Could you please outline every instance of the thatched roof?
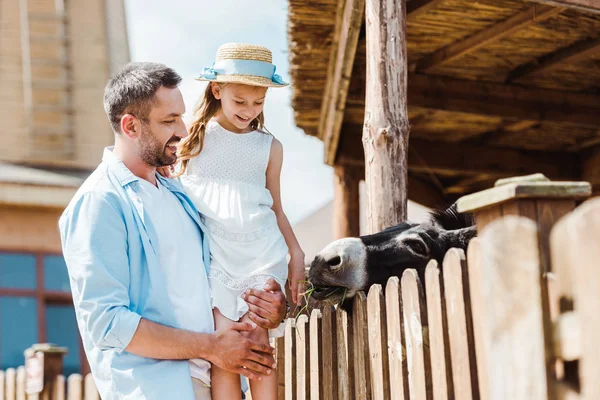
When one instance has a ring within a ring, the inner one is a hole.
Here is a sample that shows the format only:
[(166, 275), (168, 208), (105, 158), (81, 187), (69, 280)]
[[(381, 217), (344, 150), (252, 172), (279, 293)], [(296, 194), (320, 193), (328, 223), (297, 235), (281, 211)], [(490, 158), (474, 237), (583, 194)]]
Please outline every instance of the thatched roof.
[[(411, 126), (410, 137), (416, 151), (428, 144), (434, 147), (450, 142), (457, 151), (484, 148), (517, 150), (523, 154), (566, 155), (556, 162), (572, 160), (600, 143), (600, 101), (600, 5), (597, 10), (566, 7), (570, 3), (584, 6), (592, 3), (581, 0), (537, 0), (551, 5), (521, 0), (407, 0), (408, 92), (409, 119)], [(289, 1), (290, 72), (294, 87), (292, 104), (297, 125), (309, 135), (324, 138), (326, 132), (318, 132), (324, 91), (331, 76), (329, 65), (339, 4), (337, 0)], [(344, 112), (336, 160), (354, 159), (360, 162), (361, 131), (364, 112), (366, 61), (366, 42), (363, 22), (359, 36)], [(436, 177), (446, 193), (459, 190), (442, 174)], [(576, 172), (563, 174), (562, 178), (579, 179)], [(535, 164), (521, 168), (524, 173), (534, 172)], [(476, 175), (453, 174), (457, 180)], [(453, 168), (446, 168), (449, 176)]]

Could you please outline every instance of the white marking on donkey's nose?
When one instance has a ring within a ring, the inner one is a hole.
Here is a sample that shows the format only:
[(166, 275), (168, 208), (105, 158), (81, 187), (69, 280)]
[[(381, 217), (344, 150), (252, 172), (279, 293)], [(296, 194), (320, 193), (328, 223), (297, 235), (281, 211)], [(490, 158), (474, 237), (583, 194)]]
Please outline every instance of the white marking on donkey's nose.
[(345, 238), (333, 242), (323, 249), (319, 254), (331, 268), (333, 270), (339, 269), (343, 266), (350, 265), (356, 266), (361, 264), (364, 260), (365, 256), (365, 247), (362, 241), (358, 238)]

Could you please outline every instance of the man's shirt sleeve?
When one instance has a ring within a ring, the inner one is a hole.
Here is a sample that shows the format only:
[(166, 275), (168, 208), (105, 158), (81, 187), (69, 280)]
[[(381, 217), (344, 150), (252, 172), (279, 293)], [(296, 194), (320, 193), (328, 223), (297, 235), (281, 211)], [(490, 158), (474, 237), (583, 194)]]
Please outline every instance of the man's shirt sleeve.
[(61, 234), (63, 252), (69, 273), (74, 304), (82, 333), (86, 332), (95, 346), (103, 350), (116, 348), (120, 353), (127, 347), (134, 335), (142, 316), (130, 310), (130, 299), (128, 290), (130, 281), (130, 268), (128, 254), (127, 228), (118, 201), (111, 201), (110, 195), (94, 192), (88, 192), (79, 197), (69, 208), (61, 218), (59, 223)]

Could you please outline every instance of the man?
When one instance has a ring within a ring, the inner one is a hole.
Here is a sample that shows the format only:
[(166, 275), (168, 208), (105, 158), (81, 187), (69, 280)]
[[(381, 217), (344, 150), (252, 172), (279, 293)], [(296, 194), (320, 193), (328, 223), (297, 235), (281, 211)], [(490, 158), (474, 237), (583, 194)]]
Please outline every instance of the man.
[[(115, 147), (105, 149), (102, 162), (77, 192), (59, 221), (64, 256), (68, 268), (79, 330), (97, 387), (103, 399), (210, 399), (209, 362), (254, 380), (274, 371), (273, 348), (247, 340), (243, 333), (256, 328), (254, 324), (236, 323), (232, 329), (213, 332), (212, 308), (207, 276), (210, 258), (208, 244), (197, 212), (177, 181), (157, 175), (156, 169), (174, 164), (176, 160), (176, 145), (187, 133), (182, 117), (185, 107), (178, 85), (182, 78), (170, 68), (157, 63), (131, 63), (109, 81), (105, 89), (104, 106), (115, 134)], [(278, 326), (285, 314), (285, 299), (280, 287), (273, 281), (262, 291), (250, 290), (244, 296), (249, 305), (251, 320), (270, 330)], [(206, 364), (190, 364), (188, 359), (206, 359)]]

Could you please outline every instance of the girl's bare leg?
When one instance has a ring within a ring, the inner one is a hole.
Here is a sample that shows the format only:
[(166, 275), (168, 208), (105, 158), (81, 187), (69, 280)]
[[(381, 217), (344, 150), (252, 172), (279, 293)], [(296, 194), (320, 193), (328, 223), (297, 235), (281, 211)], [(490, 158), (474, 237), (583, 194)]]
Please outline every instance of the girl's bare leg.
[[(224, 370), (213, 364), (211, 366), (211, 376), (212, 398), (214, 400), (220, 400), (241, 399), (241, 386), (240, 375)], [(233, 322), (221, 314), (218, 308), (214, 308), (213, 312), (215, 324), (215, 329), (225, 328), (231, 325)]]
[[(277, 375), (276, 370), (271, 370), (270, 375), (263, 376), (262, 380), (249, 380), (249, 382), (251, 393), (253, 399), (268, 400), (277, 400)], [(269, 345), (269, 335), (268, 330), (257, 326), (257, 328), (248, 332), (243, 332), (247, 337), (257, 342)], [(241, 319), (242, 322), (252, 322), (246, 313)], [(212, 399), (215, 399), (214, 394)]]

